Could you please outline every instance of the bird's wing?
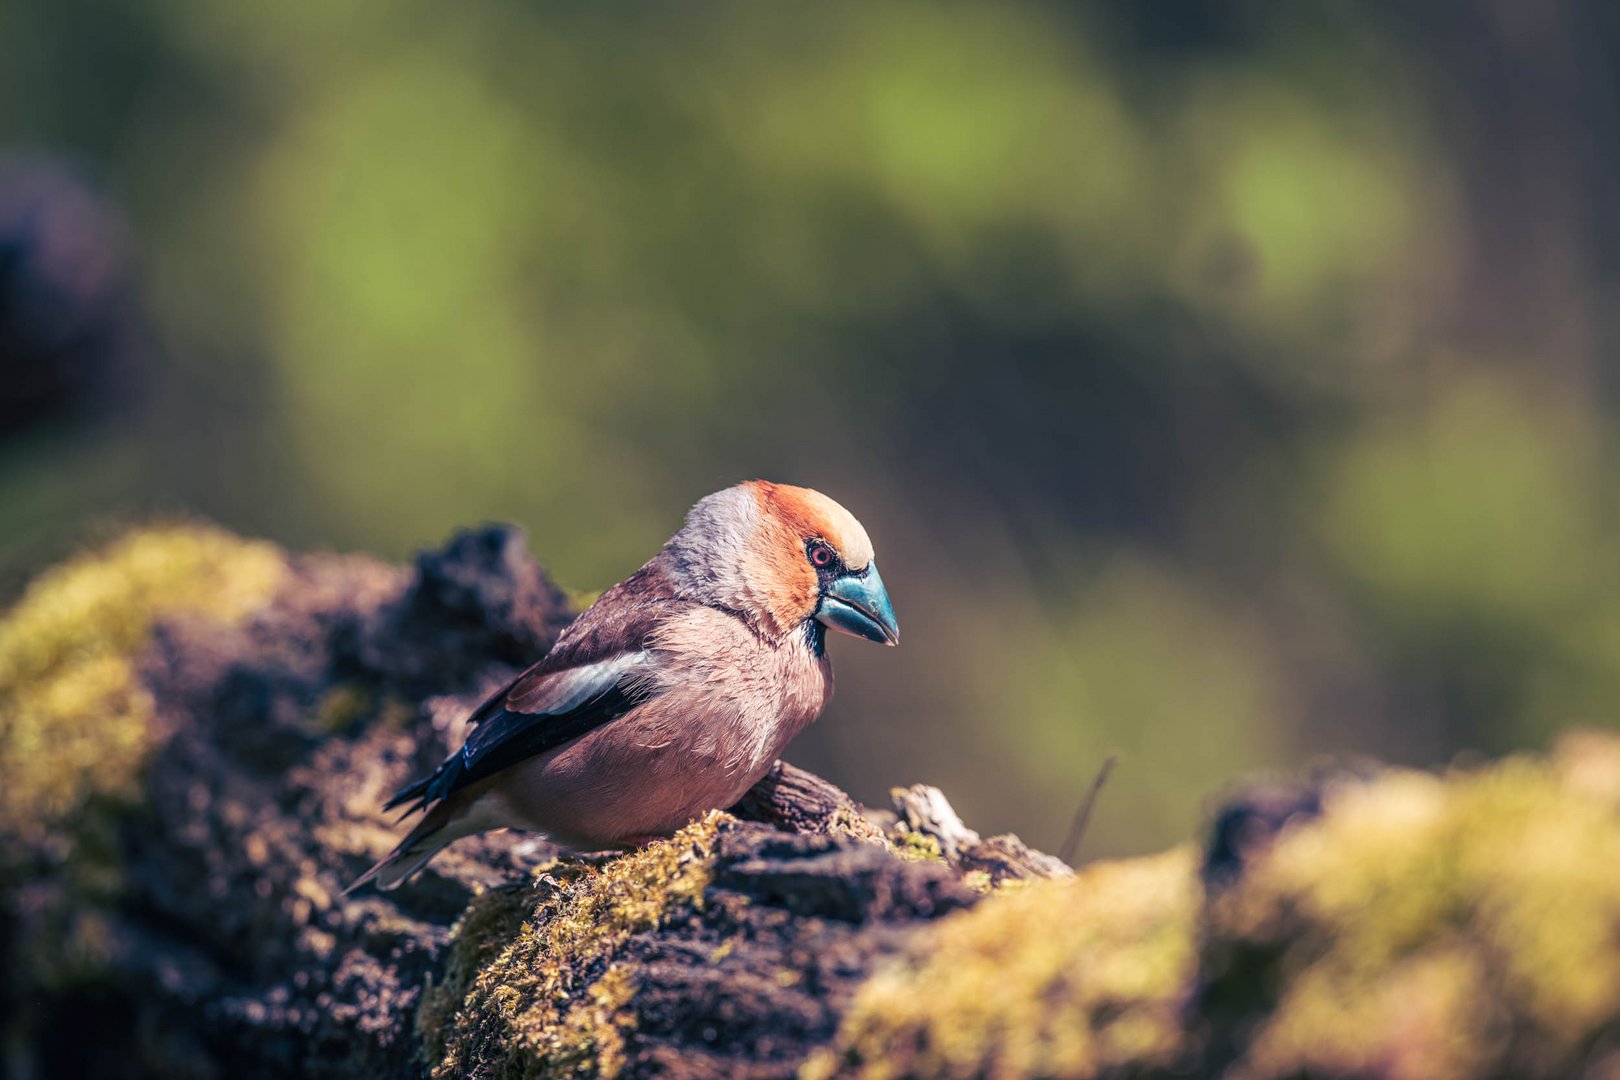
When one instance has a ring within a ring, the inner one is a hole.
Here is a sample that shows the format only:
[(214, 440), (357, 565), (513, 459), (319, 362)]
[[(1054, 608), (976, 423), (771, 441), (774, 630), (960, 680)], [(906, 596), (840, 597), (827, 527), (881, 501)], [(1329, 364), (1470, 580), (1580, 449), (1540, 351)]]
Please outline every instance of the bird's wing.
[(677, 599), (661, 576), (646, 568), (609, 591), (567, 629), (548, 655), (482, 704), (470, 719), (473, 729), (460, 751), (447, 758), (432, 774), (399, 791), (385, 806), (387, 810), (409, 803), (408, 814), (506, 768), (560, 746), (622, 716), (658, 692), (651, 677), (653, 661), (644, 644), (649, 633), (664, 618), (689, 605)]

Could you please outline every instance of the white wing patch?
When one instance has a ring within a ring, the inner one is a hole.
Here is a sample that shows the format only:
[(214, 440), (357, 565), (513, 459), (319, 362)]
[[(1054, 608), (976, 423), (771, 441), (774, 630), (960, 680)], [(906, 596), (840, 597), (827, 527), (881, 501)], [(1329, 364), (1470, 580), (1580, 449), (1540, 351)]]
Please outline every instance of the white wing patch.
[(563, 714), (579, 707), (592, 699), (610, 691), (625, 678), (652, 661), (647, 651), (637, 651), (606, 660), (558, 671), (545, 680), (544, 691), (530, 704), (525, 702), (525, 711), (540, 714)]

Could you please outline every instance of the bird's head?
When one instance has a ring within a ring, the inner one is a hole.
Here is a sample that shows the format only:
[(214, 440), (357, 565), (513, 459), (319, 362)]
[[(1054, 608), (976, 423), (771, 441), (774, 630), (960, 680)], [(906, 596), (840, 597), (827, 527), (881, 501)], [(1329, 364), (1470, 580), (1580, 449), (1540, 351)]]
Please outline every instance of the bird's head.
[(814, 620), (836, 630), (890, 645), (898, 643), (898, 623), (874, 561), (872, 544), (861, 524), (837, 502), (812, 489), (754, 480), (712, 494), (693, 506), (682, 529), (667, 544), (679, 577), (696, 600), (740, 613), (761, 633), (778, 641)]

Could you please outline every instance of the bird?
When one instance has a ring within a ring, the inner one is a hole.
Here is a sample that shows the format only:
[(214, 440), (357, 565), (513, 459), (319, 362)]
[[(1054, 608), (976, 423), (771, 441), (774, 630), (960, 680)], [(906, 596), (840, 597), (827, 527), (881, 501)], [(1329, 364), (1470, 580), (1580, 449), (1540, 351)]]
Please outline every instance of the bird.
[(834, 690), (825, 634), (828, 629), (891, 646), (899, 642), (899, 626), (864, 527), (836, 501), (813, 489), (753, 479), (709, 495), (692, 506), (678, 532), (636, 572), (606, 591), (565, 629), (548, 653), (473, 711), (465, 743), (431, 773), (396, 792), (383, 809), (423, 815), (392, 852), (355, 880), (348, 893), (373, 880), (383, 891), (399, 887), (453, 840), (507, 826), (541, 834), (565, 849), (588, 852), (630, 849), (671, 834), (705, 811), (731, 806), (769, 770), (788, 743), (823, 711)]

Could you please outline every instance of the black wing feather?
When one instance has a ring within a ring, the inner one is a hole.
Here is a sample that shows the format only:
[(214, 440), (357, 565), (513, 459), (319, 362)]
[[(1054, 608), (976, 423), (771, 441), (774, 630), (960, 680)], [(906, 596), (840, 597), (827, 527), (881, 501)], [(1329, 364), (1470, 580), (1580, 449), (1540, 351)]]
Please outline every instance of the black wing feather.
[(509, 710), (502, 704), (513, 687), (509, 685), (478, 710), (473, 721), (479, 725), (477, 736), (438, 766), (433, 773), (398, 791), (383, 808), (387, 811), (411, 802), (404, 812), (408, 815), (448, 796), (452, 792), (520, 762), (556, 748), (624, 715), (651, 695), (644, 686), (627, 687), (620, 683), (574, 708), (562, 713), (531, 713)]
[(471, 716), (472, 731), (463, 747), (444, 761), (434, 772), (397, 792), (385, 806), (388, 811), (408, 804), (406, 816), (442, 799), (462, 787), (566, 743), (620, 717), (652, 696), (646, 680), (626, 671), (591, 696), (578, 700), (566, 693), (560, 701), (555, 692), (570, 672), (639, 653), (653, 628), (678, 600), (662, 564), (657, 558), (604, 595), (569, 628), (547, 656), (487, 699)]

